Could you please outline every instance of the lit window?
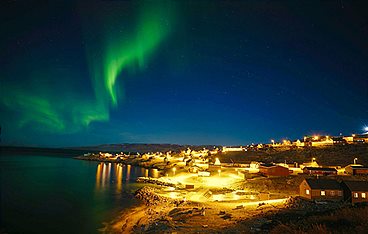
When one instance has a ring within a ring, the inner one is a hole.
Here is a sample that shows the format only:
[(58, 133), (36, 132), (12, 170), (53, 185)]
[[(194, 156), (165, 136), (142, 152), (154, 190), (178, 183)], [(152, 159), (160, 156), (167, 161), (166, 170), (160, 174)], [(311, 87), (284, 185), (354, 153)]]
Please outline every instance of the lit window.
[(338, 196), (342, 196), (342, 191), (338, 191)]
[(306, 194), (309, 195), (310, 193), (310, 192), (307, 188), (306, 190)]
[(362, 193), (362, 198), (366, 198), (366, 193)]
[(358, 198), (358, 193), (354, 193), (354, 198)]
[(325, 191), (321, 191), (321, 196), (325, 196), (325, 194), (326, 196)]
[(335, 191), (332, 191), (330, 192), (331, 196), (335, 196)]

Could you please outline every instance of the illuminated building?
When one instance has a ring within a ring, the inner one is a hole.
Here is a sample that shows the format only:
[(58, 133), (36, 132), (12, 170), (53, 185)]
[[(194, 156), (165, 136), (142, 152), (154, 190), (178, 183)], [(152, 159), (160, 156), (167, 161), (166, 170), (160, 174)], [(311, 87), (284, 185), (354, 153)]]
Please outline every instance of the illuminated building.
[(340, 185), (336, 180), (318, 179), (306, 179), (300, 184), (299, 189), (299, 195), (302, 197), (313, 200), (343, 200), (343, 190)]
[(344, 195), (345, 199), (353, 204), (363, 202), (368, 202), (368, 182), (366, 181), (342, 181), (341, 185), (344, 191)]
[(325, 176), (328, 175), (337, 175), (337, 170), (335, 168), (331, 168), (313, 167), (305, 167), (303, 168), (303, 172), (304, 174), (313, 175)]
[(243, 146), (237, 147), (229, 147), (223, 146), (222, 152), (236, 152), (245, 151), (245, 148), (241, 147)]
[(368, 167), (362, 165), (356, 164), (351, 164), (345, 167), (345, 172), (351, 175), (368, 175)]

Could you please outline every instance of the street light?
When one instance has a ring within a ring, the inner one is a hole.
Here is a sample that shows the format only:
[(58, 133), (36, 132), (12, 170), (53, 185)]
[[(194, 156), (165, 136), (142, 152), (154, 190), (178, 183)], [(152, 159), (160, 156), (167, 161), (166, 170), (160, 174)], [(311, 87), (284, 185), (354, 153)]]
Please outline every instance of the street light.
[(356, 164), (356, 161), (359, 159), (355, 158), (354, 158), (354, 164)]
[(274, 145), (275, 142), (272, 138), (271, 143), (272, 141), (272, 145)]

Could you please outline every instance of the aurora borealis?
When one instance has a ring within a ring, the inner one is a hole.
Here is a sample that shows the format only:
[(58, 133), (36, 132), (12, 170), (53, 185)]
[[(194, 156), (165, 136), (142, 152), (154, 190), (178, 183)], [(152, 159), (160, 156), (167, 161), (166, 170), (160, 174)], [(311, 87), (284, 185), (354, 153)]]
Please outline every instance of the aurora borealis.
[[(51, 84), (47, 81), (55, 80), (58, 75), (53, 78), (53, 71), (45, 70), (46, 75), (29, 74), (31, 89), (27, 86), (21, 87), (17, 84), (5, 83), (1, 102), (5, 107), (18, 113), (15, 128), (20, 129), (28, 125), (35, 130), (61, 134), (75, 132), (95, 121), (108, 121), (110, 108), (118, 106), (119, 95), (123, 90), (119, 85), (117, 79), (125, 70), (132, 69), (144, 70), (145, 62), (169, 32), (169, 24), (173, 19), (169, 17), (171, 8), (167, 8), (169, 4), (155, 4), (147, 2), (138, 7), (138, 16), (131, 31), (126, 30), (119, 14), (119, 9), (115, 9), (116, 4), (96, 3), (94, 7), (98, 7), (99, 12), (83, 12), (81, 16), (85, 22), (84, 28), (86, 47), (86, 59), (90, 68), (89, 75), (93, 89), (90, 93), (95, 97), (78, 97), (78, 87), (72, 91), (68, 86), (60, 90), (60, 86)], [(96, 42), (89, 38), (97, 39), (92, 34), (101, 34), (102, 39)], [(103, 10), (110, 11), (108, 16), (100, 18)], [(37, 82), (44, 77), (47, 80), (44, 85)], [(96, 20), (93, 26), (89, 25), (90, 17)], [(71, 91), (61, 95), (62, 91)], [(86, 7), (82, 2), (81, 7)]]
[[(103, 86), (105, 90), (101, 93), (107, 92), (108, 98), (112, 105), (116, 106), (118, 102), (118, 97), (117, 78), (122, 72), (128, 68), (137, 68), (141, 70), (145, 68), (145, 61), (151, 55), (168, 33), (170, 29), (170, 25), (173, 20), (170, 16), (170, 11), (172, 8), (167, 8), (169, 4), (156, 4), (152, 2), (144, 3), (140, 8), (142, 8), (138, 14), (136, 26), (133, 28), (133, 32), (121, 31), (126, 28), (119, 20), (119, 11), (115, 8), (112, 17), (110, 12), (109, 18), (115, 19), (103, 19), (104, 22), (98, 22), (97, 25), (102, 25), (105, 30), (101, 30), (103, 39), (97, 48), (92, 47), (92, 49), (89, 53), (92, 69), (91, 74), (94, 78), (95, 93), (99, 98), (100, 87)], [(87, 43), (96, 44), (95, 42), (89, 42), (88, 38), (92, 36), (91, 34), (96, 32), (96, 28), (90, 29), (90, 31), (86, 39)], [(99, 51), (102, 46), (102, 54), (98, 55), (94, 54), (95, 50)], [(103, 79), (103, 85), (99, 84)], [(112, 5), (106, 7), (111, 9)]]
[(132, 142), (196, 144), (248, 144), (252, 142), (267, 142), (271, 139), (296, 138), (306, 134), (320, 133), (333, 134), (359, 132), (368, 120), (367, 76), (368, 72), (367, 17), (364, 11), (368, 5), (363, 1), (344, 1), (343, 5), (335, 1), (297, 1), (203, 1), (98, 1), (94, 2), (74, 1), (55, 1), (51, 3), (40, 1), (1, 2), (1, 51), (0, 122), (2, 129), (2, 144), (18, 145), (63, 146)]

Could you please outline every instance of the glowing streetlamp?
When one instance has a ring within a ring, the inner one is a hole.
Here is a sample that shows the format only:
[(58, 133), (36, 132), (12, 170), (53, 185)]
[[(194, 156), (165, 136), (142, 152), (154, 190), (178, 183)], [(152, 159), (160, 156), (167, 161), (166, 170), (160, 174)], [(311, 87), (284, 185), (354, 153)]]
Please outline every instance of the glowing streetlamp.
[(312, 159), (312, 163), (316, 161), (316, 158), (313, 157)]
[(354, 158), (354, 164), (356, 164), (356, 161), (359, 159), (355, 158)]
[(365, 133), (368, 133), (368, 126), (364, 126), (363, 129)]
[(275, 141), (272, 139), (271, 142), (273, 146), (275, 142)]

